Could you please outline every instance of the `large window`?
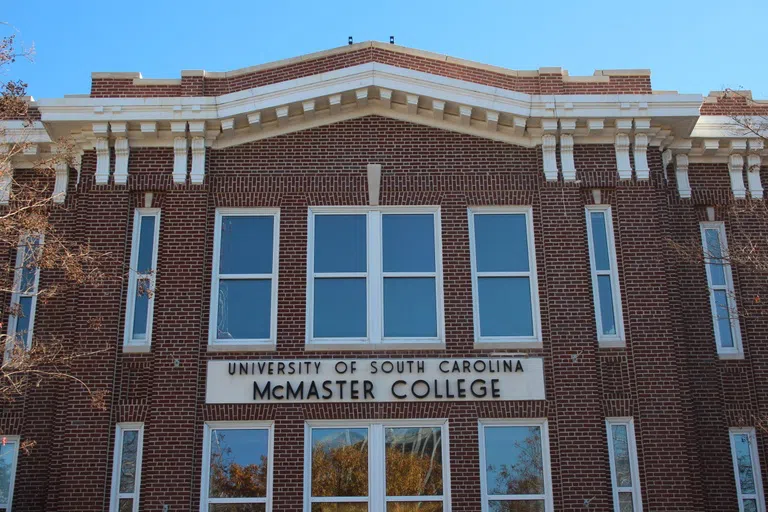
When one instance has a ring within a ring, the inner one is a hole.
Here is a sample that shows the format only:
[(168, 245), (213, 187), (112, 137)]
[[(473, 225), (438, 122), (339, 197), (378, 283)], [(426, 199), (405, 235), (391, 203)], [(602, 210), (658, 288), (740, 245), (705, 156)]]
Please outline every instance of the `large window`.
[(619, 286), (618, 270), (612, 221), (611, 207), (604, 205), (595, 205), (586, 207), (586, 216), (592, 285), (598, 341), (601, 345), (624, 344), (624, 334), (620, 291)]
[(19, 447), (19, 437), (15, 436), (0, 436), (0, 511), (10, 512), (11, 510), (16, 469)]
[(29, 234), (21, 236), (15, 263), (15, 274), (8, 327), (8, 342), (7, 351), (23, 350), (31, 348), (37, 300), (40, 271), (40, 260), (42, 256), (43, 242), (44, 238), (42, 234)]
[(279, 214), (277, 210), (252, 209), (239, 210), (229, 209), (219, 209), (216, 214), (215, 227), (213, 273), (210, 330), (210, 345), (241, 345), (274, 343), (276, 338), (278, 254), (279, 238)]
[(730, 433), (730, 440), (739, 506), (739, 512), (765, 512), (766, 508), (762, 485), (762, 480), (759, 463), (759, 459), (754, 428), (731, 428)]
[(308, 424), (306, 431), (305, 476), (305, 512), (446, 512), (450, 510), (450, 491), (448, 463), (447, 426), (445, 422), (411, 420), (391, 423), (323, 422)]
[(155, 287), (159, 234), (160, 209), (137, 209), (134, 216), (134, 221), (125, 324), (124, 348), (129, 350), (133, 348), (149, 348), (151, 341), (152, 323), (154, 305)]
[(732, 274), (727, 253), (727, 242), (724, 223), (720, 222), (703, 222), (701, 226), (702, 240), (707, 278), (710, 294), (710, 303), (713, 320), (717, 351), (722, 356), (741, 356), (742, 350), (740, 329)]
[(633, 422), (631, 418), (608, 418), (606, 422), (609, 447), (609, 454), (614, 506), (614, 512), (642, 512), (642, 501), (640, 489), (636, 447)]
[(272, 460), (273, 428), (271, 423), (253, 422), (214, 422), (206, 424), (204, 432), (204, 447), (200, 512), (268, 512), (272, 510)]
[(479, 342), (540, 342), (539, 307), (531, 207), (508, 207), (504, 208), (471, 208), (469, 213), (474, 311), (475, 339)]
[(340, 209), (312, 208), (309, 215), (308, 342), (326, 343), (438, 342), (442, 340), (442, 293), (439, 210), (435, 208), (411, 207), (398, 209), (386, 208), (377, 209), (347, 208)]
[(480, 454), (482, 495), (483, 499), (482, 508), (483, 512), (551, 512), (553, 508), (548, 435), (546, 420), (480, 420)]
[(138, 512), (143, 441), (143, 423), (123, 423), (117, 425), (115, 440), (114, 463), (111, 492), (111, 499), (110, 512)]

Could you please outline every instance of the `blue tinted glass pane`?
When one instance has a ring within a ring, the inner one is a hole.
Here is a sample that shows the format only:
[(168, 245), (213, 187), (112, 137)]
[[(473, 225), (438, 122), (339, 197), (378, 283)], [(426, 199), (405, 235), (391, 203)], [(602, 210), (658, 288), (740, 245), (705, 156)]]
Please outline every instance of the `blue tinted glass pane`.
[(12, 475), (12, 467), (15, 456), (16, 444), (15, 442), (13, 443), (7, 443), (4, 445), (0, 442), (0, 505), (9, 505), (8, 501), (8, 497), (10, 493), (10, 483)]
[(136, 470), (138, 449), (139, 432), (136, 430), (123, 431), (122, 448), (122, 453), (119, 480), (119, 493), (133, 493), (135, 489)]
[(750, 436), (745, 434), (734, 435), (734, 446), (739, 474), (739, 480), (742, 494), (753, 494), (756, 492), (752, 457), (750, 446)]
[(29, 334), (31, 315), (32, 302), (33, 298), (31, 297), (21, 297), (19, 300), (19, 307), (15, 310), (16, 316), (16, 333), (17, 339), (22, 340), (29, 347)]
[(529, 278), (525, 277), (508, 278), (504, 277), (480, 277), (478, 281), (479, 311), (481, 336), (533, 336), (533, 326), (530, 283)]
[(223, 498), (267, 497), (268, 456), (269, 431), (265, 429), (213, 429), (210, 434), (210, 464), (209, 497)]
[(726, 290), (720, 290), (714, 291), (715, 301), (716, 328), (718, 330), (722, 347), (730, 348), (734, 347), (731, 328), (730, 316), (730, 312)]
[(384, 336), (389, 338), (412, 337), (437, 337), (436, 300), (436, 291), (435, 278), (384, 278)]
[(19, 293), (35, 293), (35, 279), (37, 271), (37, 262), (41, 255), (41, 251), (40, 236), (35, 235), (31, 235), (25, 238), (18, 250), (23, 251), (23, 255), (21, 265), (21, 277), (19, 285)]
[(147, 331), (148, 308), (150, 295), (150, 281), (147, 279), (137, 280), (137, 287), (134, 305), (134, 314), (132, 330), (132, 337), (135, 339), (146, 339)]
[(356, 215), (315, 215), (314, 247), (314, 273), (345, 272), (365, 272), (367, 268), (367, 237), (367, 216), (362, 214)]
[(504, 271), (529, 271), (527, 231), (527, 223), (525, 214), (475, 214), (474, 219), (475, 251), (477, 263), (477, 270), (481, 272)]
[(383, 261), (383, 271), (388, 272), (435, 272), (434, 215), (430, 214), (405, 215), (401, 214), (382, 215)]
[(217, 326), (217, 340), (245, 339), (268, 339), (270, 335), (271, 311), (271, 279), (259, 279), (257, 280), (219, 280), (219, 287)]
[(367, 291), (365, 278), (315, 278), (314, 285), (314, 316), (313, 337), (318, 338), (367, 338)]
[(705, 234), (707, 247), (705, 256), (710, 260), (709, 268), (712, 281), (711, 285), (725, 285), (725, 278), (722, 255), (719, 230), (715, 229), (706, 229)]
[(616, 482), (619, 487), (631, 487), (632, 485), (630, 460), (628, 438), (628, 431), (626, 425), (612, 425), (611, 428), (614, 456), (614, 465)]
[(507, 426), (505, 427), (484, 427), (485, 443), (485, 457), (488, 495), (519, 495), (544, 494), (542, 439), (540, 426)]
[(140, 273), (149, 273), (152, 269), (152, 255), (154, 242), (155, 216), (142, 216), (140, 219), (140, 225), (139, 242), (137, 268), (136, 271)]
[(221, 222), (220, 260), (219, 271), (224, 274), (272, 274), (273, 254), (273, 240), (274, 216), (223, 216)]
[(612, 285), (610, 275), (601, 275), (597, 277), (598, 283), (599, 306), (601, 315), (602, 325), (602, 334), (609, 335), (617, 335), (616, 326), (615, 315), (612, 292)]
[(745, 499), (743, 500), (744, 508), (744, 512), (758, 512), (757, 503), (758, 502), (754, 499)]
[(600, 211), (598, 212), (590, 212), (590, 216), (592, 229), (592, 240), (595, 258), (595, 268), (598, 270), (610, 270), (610, 263), (605, 212)]

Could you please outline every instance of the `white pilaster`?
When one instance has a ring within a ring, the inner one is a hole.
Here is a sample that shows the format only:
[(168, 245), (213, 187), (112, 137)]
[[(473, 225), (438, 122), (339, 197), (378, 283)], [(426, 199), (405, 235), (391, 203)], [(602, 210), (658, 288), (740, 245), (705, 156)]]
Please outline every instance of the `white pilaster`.
[(675, 173), (677, 184), (678, 192), (681, 198), (691, 198), (691, 189), (688, 177), (688, 166), (689, 164), (688, 155), (684, 154), (677, 154), (675, 157)]
[(644, 133), (636, 133), (634, 143), (634, 160), (636, 176), (638, 180), (645, 180), (649, 179), (649, 172), (650, 172), (647, 160), (648, 136)]
[(744, 169), (744, 159), (742, 155), (738, 154), (730, 154), (728, 161), (728, 165), (731, 185), (734, 198), (739, 199), (744, 199), (746, 196), (746, 190), (744, 184), (744, 177), (743, 173)]

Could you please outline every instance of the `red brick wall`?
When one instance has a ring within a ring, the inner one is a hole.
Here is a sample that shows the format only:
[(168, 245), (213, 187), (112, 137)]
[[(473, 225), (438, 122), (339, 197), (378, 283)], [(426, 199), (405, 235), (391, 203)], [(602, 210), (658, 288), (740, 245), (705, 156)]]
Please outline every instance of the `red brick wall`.
[[(544, 182), (540, 149), (529, 149), (378, 117), (366, 117), (207, 153), (205, 185), (173, 185), (171, 149), (131, 149), (129, 186), (94, 185), (95, 155), (84, 155), (81, 185), (72, 186), (65, 207), (55, 209), (56, 223), (97, 249), (115, 254), (115, 276), (98, 289), (82, 290), (39, 308), (39, 329), (66, 336), (98, 352), (72, 369), (89, 385), (110, 390), (107, 411), (93, 410), (80, 386), (70, 382), (41, 390), (10, 411), (0, 411), (0, 430), (36, 438), (39, 447), (20, 458), (14, 511), (100, 511), (108, 508), (115, 422), (144, 421), (145, 433), (141, 494), (142, 510), (196, 510), (199, 506), (203, 423), (214, 420), (275, 420), (274, 511), (301, 511), (303, 484), (303, 425), (309, 419), (449, 418), (452, 501), (454, 511), (480, 511), (478, 418), (548, 417), (555, 507), (556, 511), (613, 510), (604, 419), (608, 416), (634, 416), (644, 509), (658, 511), (737, 511), (727, 427), (749, 423), (749, 414), (768, 413), (758, 397), (768, 394), (768, 321), (759, 317), (742, 323), (746, 360), (722, 362), (716, 355), (703, 266), (676, 258), (666, 241), (696, 239), (704, 205), (729, 201), (725, 166), (690, 166), (693, 200), (679, 200), (674, 183), (664, 183), (659, 152), (649, 148), (650, 182), (618, 182), (612, 145), (576, 146), (574, 153), (579, 181), (569, 184)], [(205, 405), (206, 361), (213, 359), (324, 357), (467, 357), (499, 351), (474, 350), (467, 209), (470, 205), (532, 205), (544, 348), (527, 352), (544, 358), (547, 401), (354, 404)], [(385, 205), (441, 205), (446, 345), (445, 351), (394, 351), (321, 353), (304, 351), (307, 220), (308, 205), (365, 205), (367, 163), (382, 163), (381, 203)], [(206, 353), (215, 208), (225, 206), (280, 207), (281, 216), (277, 351), (268, 353)], [(120, 277), (127, 269), (133, 208), (143, 203), (143, 191), (153, 191), (162, 213), (152, 353), (124, 355), (121, 350), (126, 286)], [(591, 188), (600, 188), (613, 210), (627, 340), (626, 349), (602, 349), (597, 347), (583, 206), (592, 202)], [(760, 279), (734, 271), (736, 282), (745, 295), (761, 287)], [(103, 320), (100, 330), (82, 328), (93, 317)], [(766, 470), (766, 436), (760, 436), (762, 467)]]
[(349, 67), (370, 62), (375, 62), (438, 75), (531, 94), (651, 94), (650, 76), (611, 76), (608, 82), (564, 82), (562, 74), (545, 74), (538, 76), (518, 76), (461, 64), (379, 48), (369, 47), (361, 49), (329, 55), (309, 60), (224, 78), (200, 77), (183, 77), (180, 85), (133, 85), (133, 79), (111, 78), (96, 78), (92, 80), (91, 97), (135, 97), (216, 96)]

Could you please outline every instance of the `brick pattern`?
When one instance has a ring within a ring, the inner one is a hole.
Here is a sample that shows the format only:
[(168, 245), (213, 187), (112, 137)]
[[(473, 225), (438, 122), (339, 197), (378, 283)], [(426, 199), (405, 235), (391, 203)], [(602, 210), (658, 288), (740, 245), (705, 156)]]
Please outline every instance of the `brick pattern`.
[(133, 79), (101, 78), (92, 80), (91, 97), (162, 97), (185, 96), (216, 96), (340, 69), (370, 62), (375, 62), (477, 83), (509, 90), (533, 94), (651, 94), (650, 76), (611, 76), (608, 82), (565, 82), (562, 74), (542, 74), (538, 76), (516, 76), (491, 70), (373, 47), (321, 57), (226, 78), (198, 77), (182, 77), (180, 85), (133, 85)]
[[(548, 418), (555, 510), (613, 510), (605, 424), (606, 416), (634, 416), (643, 500), (647, 511), (737, 511), (727, 427), (750, 423), (749, 415), (768, 413), (762, 399), (768, 392), (768, 319), (748, 317), (742, 325), (746, 354), (744, 361), (722, 361), (716, 355), (703, 265), (677, 259), (666, 242), (696, 239), (705, 204), (719, 204), (718, 215), (727, 215), (729, 184), (723, 166), (690, 166), (694, 199), (679, 201), (673, 179), (664, 183), (660, 154), (649, 149), (650, 181), (618, 182), (612, 145), (575, 146), (578, 183), (545, 182), (540, 151), (372, 116), (209, 152), (204, 185), (177, 185), (171, 181), (172, 151), (165, 148), (131, 150), (128, 186), (94, 185), (95, 154), (84, 154), (81, 184), (72, 184), (65, 208), (54, 208), (55, 224), (75, 237), (115, 256), (115, 277), (100, 287), (71, 293), (39, 308), (39, 332), (62, 335), (96, 352), (72, 368), (88, 385), (111, 391), (106, 412), (91, 408), (82, 389), (72, 381), (40, 389), (0, 414), (0, 430), (36, 439), (38, 448), (20, 457), (14, 511), (102, 511), (108, 508), (115, 423), (122, 421), (146, 422), (141, 495), (142, 511), (199, 509), (203, 423), (210, 420), (275, 420), (274, 511), (302, 510), (304, 421), (314, 419), (449, 418), (453, 511), (480, 511), (478, 424), (480, 418)], [(206, 362), (213, 359), (332, 357), (476, 357), (498, 351), (474, 350), (467, 206), (532, 204), (544, 347), (522, 351), (544, 358), (547, 401), (352, 404), (205, 404)], [(307, 226), (307, 206), (367, 204), (367, 163), (382, 163), (382, 205), (440, 205), (442, 222), (446, 347), (443, 351), (308, 352), (304, 351)], [(214, 210), (221, 206), (280, 207), (281, 216), (277, 351), (265, 353), (207, 353)], [(152, 353), (121, 353), (126, 287), (122, 276), (127, 270), (134, 207), (143, 204), (143, 192), (151, 190), (162, 213)], [(603, 201), (612, 205), (627, 343), (626, 349), (597, 347), (583, 206), (593, 203), (591, 188), (601, 188)], [(734, 270), (739, 291), (747, 297), (766, 283)], [(761, 465), (768, 469), (766, 435), (759, 434)], [(87, 320), (101, 318), (101, 330), (84, 329)], [(61, 277), (47, 272), (44, 279), (53, 281)]]

